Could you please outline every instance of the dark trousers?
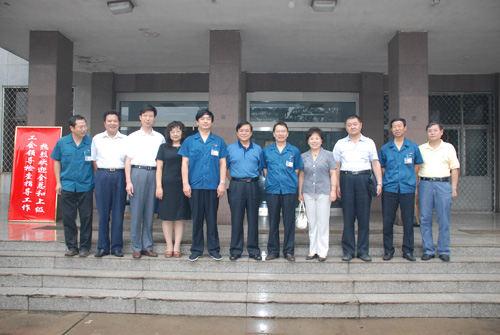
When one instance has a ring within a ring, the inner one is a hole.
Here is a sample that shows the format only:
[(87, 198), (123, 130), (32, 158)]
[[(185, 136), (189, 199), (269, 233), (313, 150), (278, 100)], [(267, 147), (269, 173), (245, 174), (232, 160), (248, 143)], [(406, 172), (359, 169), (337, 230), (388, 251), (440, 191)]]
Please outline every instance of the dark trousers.
[(268, 254), (271, 255), (279, 256), (280, 245), (279, 234), (280, 212), (282, 213), (284, 230), (283, 253), (284, 254), (288, 253), (294, 255), (295, 225), (295, 206), (297, 198), (297, 194), (266, 194), (266, 198), (268, 207), (269, 219), (269, 229), (268, 250)]
[[(93, 191), (81, 192), (72, 192), (63, 190), (61, 194), (61, 202), (63, 219), (64, 233), (66, 245), (69, 250), (85, 250), (89, 251), (91, 247), (92, 233), (93, 198)], [(76, 224), (77, 210), (80, 218), (80, 247), (78, 247), (78, 229)]]
[(193, 227), (192, 234), (192, 245), (190, 250), (192, 254), (201, 255), (203, 254), (204, 246), (204, 237), (203, 226), (204, 220), (206, 220), (207, 230), (207, 249), (210, 254), (215, 250), (218, 254), (220, 251), (219, 239), (217, 225), (217, 214), (219, 203), (216, 190), (192, 190), (191, 194), (190, 203), (192, 214)]
[(403, 245), (402, 249), (403, 253), (409, 253), (413, 254), (414, 248), (414, 234), (413, 221), (415, 201), (415, 194), (411, 193), (405, 194), (383, 191), (382, 196), (383, 224), (383, 237), (385, 253), (394, 253), (393, 238), (393, 227), (398, 206), (400, 206), (404, 232), (403, 237)]
[(243, 251), (244, 235), (243, 223), (246, 209), (248, 226), (247, 241), (247, 248), (249, 255), (260, 255), (260, 250), (258, 244), (258, 215), (260, 199), (258, 181), (248, 183), (243, 181), (232, 180), (227, 193), (231, 212), (231, 236), (230, 255), (241, 255)]
[(354, 255), (356, 250), (355, 235), (355, 221), (358, 220), (358, 230), (357, 255), (369, 254), (369, 227), (371, 200), (372, 200), (368, 190), (368, 186), (369, 174), (364, 174), (354, 175), (341, 173), (340, 179), (341, 197), (344, 220), (344, 228), (342, 238), (342, 243), (343, 253)]
[[(111, 172), (106, 170), (97, 170), (95, 182), (95, 195), (99, 220), (98, 249), (102, 249), (107, 252), (112, 251), (117, 251), (122, 250), (123, 244), (123, 225), (124, 213), (126, 202), (126, 191), (125, 174), (123, 170)], [(111, 220), (111, 249), (110, 246), (110, 218)]]

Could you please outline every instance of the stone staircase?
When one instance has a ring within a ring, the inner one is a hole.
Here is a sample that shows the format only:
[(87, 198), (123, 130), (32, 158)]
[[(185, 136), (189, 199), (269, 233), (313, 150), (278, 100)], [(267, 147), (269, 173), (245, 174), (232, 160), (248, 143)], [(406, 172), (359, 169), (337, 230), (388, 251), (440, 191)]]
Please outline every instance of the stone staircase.
[[(125, 250), (126, 256), (122, 258), (107, 256), (100, 259), (94, 258), (64, 257), (65, 245), (59, 242), (35, 242), (1, 241), (0, 246), (0, 309), (7, 310), (51, 311), (71, 311), (162, 314), (173, 315), (332, 318), (391, 317), (500, 317), (500, 246), (452, 247), (452, 262), (445, 263), (439, 260), (408, 262), (398, 255), (389, 262), (381, 261), (382, 248), (371, 248), (373, 262), (367, 263), (357, 259), (347, 263), (340, 260), (341, 248), (332, 248), (327, 262), (305, 261), (307, 247), (296, 246), (296, 263), (290, 263), (283, 259), (259, 262), (243, 257), (235, 262), (229, 261), (227, 248), (222, 250), (224, 259), (218, 262), (206, 255), (195, 262), (187, 262), (188, 246), (182, 248), (182, 259), (148, 258), (133, 261), (129, 245)], [(165, 252), (158, 247), (157, 252)]]

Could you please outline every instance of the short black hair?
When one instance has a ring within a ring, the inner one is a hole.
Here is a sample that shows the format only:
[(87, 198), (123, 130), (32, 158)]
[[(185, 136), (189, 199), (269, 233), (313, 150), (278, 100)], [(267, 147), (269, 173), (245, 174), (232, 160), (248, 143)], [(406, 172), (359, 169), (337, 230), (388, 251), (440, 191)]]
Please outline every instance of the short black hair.
[(406, 120), (403, 118), (397, 117), (399, 118), (394, 118), (392, 121), (391, 119), (390, 126), (392, 128), (393, 123), (399, 121), (403, 122), (403, 124), (406, 128)]
[(249, 125), (252, 132), (253, 132), (253, 127), (251, 123), (247, 121), (241, 121), (241, 122), (237, 124), (236, 129), (237, 132), (241, 127), (245, 125)]
[(311, 136), (315, 133), (317, 133), (319, 137), (320, 137), (323, 142), (324, 140), (324, 132), (318, 127), (311, 127), (306, 133), (306, 141), (308, 141)]
[(347, 124), (347, 121), (354, 119), (358, 119), (359, 123), (363, 123), (364, 122), (360, 120), (362, 119), (358, 116), (354, 114), (353, 115), (349, 115), (347, 118), (346, 120), (345, 118), (345, 124)]
[(187, 136), (185, 126), (182, 122), (178, 121), (171, 121), (167, 126), (165, 130), (165, 134), (166, 142), (167, 147), (172, 147), (173, 143), (170, 137), (170, 131), (178, 126), (182, 133), (180, 143), (181, 141), (181, 145)]
[(121, 121), (120, 119), (120, 115), (118, 114), (116, 110), (110, 110), (106, 111), (103, 115), (103, 121), (106, 121), (107, 116), (110, 115), (115, 115), (117, 116), (119, 121)]
[(197, 113), (195, 117), (195, 120), (198, 121), (201, 117), (205, 115), (209, 115), (211, 118), (212, 122), (214, 122), (214, 114), (209, 110), (205, 108), (204, 109), (200, 109)]
[(443, 130), (444, 129), (441, 123), (440, 123), (436, 121), (433, 121), (429, 123), (426, 127), (426, 131), (431, 127), (435, 125), (438, 125), (440, 130)]
[(78, 115), (72, 115), (74, 116), (70, 117), (69, 122), (69, 126), (73, 127), (73, 129), (76, 125), (76, 121), (79, 120), (84, 120), (86, 123), (86, 119), (82, 116), (77, 114)]
[(149, 104), (144, 104), (139, 111), (139, 115), (141, 115), (148, 111), (153, 111), (156, 118), (157, 114), (157, 109), (153, 106)]
[(288, 127), (286, 123), (283, 121), (278, 121), (273, 127), (273, 134), (274, 132), (276, 127), (279, 125), (286, 127), (286, 128), (288, 132)]

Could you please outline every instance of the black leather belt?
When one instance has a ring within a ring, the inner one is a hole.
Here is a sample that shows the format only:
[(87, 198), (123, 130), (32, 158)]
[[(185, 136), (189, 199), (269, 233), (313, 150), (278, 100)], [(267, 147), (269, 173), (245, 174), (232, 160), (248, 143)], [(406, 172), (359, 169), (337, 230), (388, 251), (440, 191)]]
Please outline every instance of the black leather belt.
[(259, 177), (249, 178), (236, 178), (232, 177), (231, 180), (233, 180), (243, 182), (249, 183), (254, 182), (259, 180)]
[(98, 168), (97, 170), (112, 172), (119, 171), (124, 171), (124, 168)]
[(130, 166), (133, 168), (135, 168), (149, 170), (156, 170), (156, 167), (150, 166), (133, 165)]
[(363, 170), (361, 171), (341, 171), (341, 174), (352, 175), (369, 174), (371, 173), (371, 170)]
[(448, 182), (450, 181), (450, 177), (444, 177), (440, 178), (434, 177), (421, 177), (421, 180), (425, 181), (436, 182)]

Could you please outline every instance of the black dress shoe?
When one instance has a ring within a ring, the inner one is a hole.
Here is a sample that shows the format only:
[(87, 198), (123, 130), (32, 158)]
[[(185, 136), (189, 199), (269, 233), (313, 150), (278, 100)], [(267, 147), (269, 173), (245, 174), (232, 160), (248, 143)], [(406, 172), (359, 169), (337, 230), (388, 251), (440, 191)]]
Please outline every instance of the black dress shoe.
[(116, 251), (112, 251), (112, 254), (117, 257), (123, 257), (124, 255), (123, 251), (121, 250), (114, 250)]
[(416, 258), (410, 253), (403, 253), (403, 257), (402, 255), (403, 258), (408, 260), (409, 261), (416, 261)]
[(317, 256), (319, 255), (315, 254), (312, 256), (308, 256), (310, 255), (306, 256), (306, 258), (304, 259), (308, 260), (312, 260), (319, 257)]
[(450, 261), (450, 256), (446, 254), (441, 254), (443, 255), (439, 255), (439, 258), (443, 261), (447, 262)]
[(249, 258), (259, 261), (263, 260), (262, 259), (261, 255), (257, 254), (253, 255), (249, 255)]
[(344, 254), (342, 258), (342, 261), (349, 261), (353, 259), (354, 257), (354, 255), (350, 254)]
[(279, 256), (271, 254), (270, 254), (268, 255), (267, 256), (265, 260), (267, 261), (272, 260), (279, 258)]
[(103, 249), (98, 249), (97, 253), (93, 257), (100, 258), (104, 256), (109, 255), (109, 252), (107, 252)]
[(284, 256), (286, 260), (293, 262), (295, 261), (295, 258), (293, 254), (288, 253), (287, 252)]
[(318, 257), (319, 262), (325, 262), (327, 258), (328, 257)]
[(72, 257), (77, 255), (79, 254), (79, 250), (77, 249), (71, 249), (67, 251), (64, 255), (68, 257)]
[(357, 257), (366, 262), (372, 261), (372, 258), (367, 254), (361, 254), (363, 255), (358, 255)]
[(383, 260), (386, 261), (388, 261), (392, 259), (394, 254), (395, 253), (387, 253), (383, 256)]
[(234, 261), (241, 257), (241, 255), (230, 255), (230, 258), (229, 259), (233, 261)]
[(430, 255), (432, 254), (423, 254), (423, 257), (422, 255), (421, 260), (426, 261), (431, 260), (429, 259), (435, 258), (435, 255), (434, 254)]

